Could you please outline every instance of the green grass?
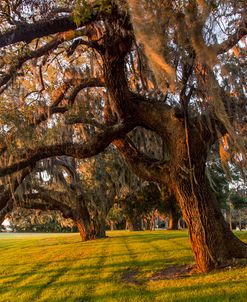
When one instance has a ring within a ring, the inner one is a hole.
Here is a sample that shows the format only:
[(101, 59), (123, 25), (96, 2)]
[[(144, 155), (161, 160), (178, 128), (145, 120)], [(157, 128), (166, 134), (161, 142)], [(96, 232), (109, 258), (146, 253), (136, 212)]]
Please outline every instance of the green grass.
[[(49, 302), (58, 301), (137, 301), (180, 301), (184, 302), (203, 301), (247, 301), (247, 268), (238, 268), (181, 278), (176, 280), (167, 280), (151, 281), (150, 277), (155, 273), (169, 266), (179, 264), (188, 264), (193, 262), (193, 258), (186, 232), (176, 231), (134, 232), (116, 231), (108, 233), (109, 238), (82, 243), (78, 234), (0, 234), (0, 301), (26, 301), (45, 301)], [(138, 282), (134, 283), (123, 281), (123, 275), (132, 270), (137, 272), (135, 277)], [(243, 240), (247, 241), (247, 232), (237, 234)]]

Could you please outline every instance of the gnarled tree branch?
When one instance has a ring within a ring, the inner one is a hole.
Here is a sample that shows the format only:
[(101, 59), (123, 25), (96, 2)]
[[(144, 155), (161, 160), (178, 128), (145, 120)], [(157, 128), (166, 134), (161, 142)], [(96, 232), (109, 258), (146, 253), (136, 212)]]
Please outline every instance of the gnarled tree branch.
[[(35, 23), (29, 24), (26, 23), (18, 25), (17, 27), (6, 32), (0, 35), (0, 48), (3, 47), (20, 42), (24, 42), (29, 43), (34, 39), (39, 38), (53, 34), (70, 30), (73, 30), (77, 28), (77, 26), (72, 17), (73, 16), (68, 16), (64, 17), (60, 17), (56, 19), (50, 20), (40, 21)], [(96, 16), (92, 16), (92, 18), (86, 22), (87, 24), (92, 21), (96, 20)]]
[(49, 192), (37, 192), (39, 193), (34, 193), (24, 194), (22, 198), (20, 199), (16, 198), (16, 206), (28, 209), (39, 209), (45, 211), (50, 210), (59, 211), (63, 214), (64, 218), (73, 218), (73, 212), (71, 208), (67, 205), (55, 199), (50, 196)]
[(76, 158), (86, 158), (91, 157), (99, 153), (105, 149), (112, 141), (122, 136), (123, 136), (134, 128), (134, 124), (130, 120), (129, 122), (117, 124), (108, 128), (108, 129), (95, 135), (91, 140), (84, 143), (70, 144), (72, 143), (66, 143), (49, 146), (41, 147), (35, 150), (20, 150), (19, 155), (15, 160), (15, 163), (7, 167), (0, 168), (0, 177), (5, 176), (13, 173), (34, 164), (39, 160), (54, 156), (59, 156), (63, 155), (72, 156)]
[(137, 149), (133, 143), (129, 138), (125, 137), (124, 139), (119, 139), (114, 141), (113, 143), (116, 147), (127, 164), (132, 170), (135, 174), (144, 179), (150, 181), (155, 181), (160, 182), (161, 179), (165, 180), (168, 174), (168, 167), (165, 166), (165, 162), (149, 157)]

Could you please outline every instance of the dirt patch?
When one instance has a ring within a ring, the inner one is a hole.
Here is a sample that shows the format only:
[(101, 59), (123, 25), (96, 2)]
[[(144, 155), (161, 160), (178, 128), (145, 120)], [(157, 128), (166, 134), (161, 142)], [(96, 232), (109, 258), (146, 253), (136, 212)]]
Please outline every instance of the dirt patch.
[(197, 273), (197, 271), (195, 265), (177, 265), (175, 266), (171, 266), (164, 269), (156, 273), (152, 276), (150, 280), (154, 281), (163, 280), (175, 279), (185, 277), (191, 276), (193, 274)]
[(122, 280), (123, 282), (135, 285), (142, 285), (142, 283), (135, 278), (138, 273), (139, 273), (139, 270), (137, 269), (133, 269), (129, 268), (123, 273), (122, 278)]

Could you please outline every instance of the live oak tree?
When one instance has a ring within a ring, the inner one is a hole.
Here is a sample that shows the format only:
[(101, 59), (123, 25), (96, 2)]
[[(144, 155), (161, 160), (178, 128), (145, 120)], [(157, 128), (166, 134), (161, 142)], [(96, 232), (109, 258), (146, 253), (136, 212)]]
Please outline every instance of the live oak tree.
[(173, 195), (171, 195), (166, 201), (164, 212), (169, 217), (168, 224), (168, 229), (171, 230), (177, 230), (179, 227), (179, 221), (181, 217), (181, 212), (177, 203)]
[(147, 184), (140, 189), (130, 192), (123, 197), (118, 200), (119, 205), (121, 206), (122, 212), (126, 220), (126, 229), (132, 231), (137, 231), (145, 229), (152, 230), (154, 227), (154, 213), (155, 211), (161, 203), (160, 192), (156, 185), (152, 184)]
[[(0, 176), (6, 180), (6, 176), (15, 173), (10, 180), (17, 186), (17, 177), (22, 178), (20, 174), (45, 158), (64, 155), (80, 158), (91, 157), (101, 152), (111, 143), (116, 147), (132, 170), (144, 179), (158, 182), (168, 187), (175, 196), (189, 229), (191, 242), (198, 270), (206, 271), (224, 264), (229, 260), (247, 256), (247, 246), (233, 235), (221, 214), (205, 173), (205, 166), (210, 149), (216, 142), (220, 141), (220, 153), (224, 166), (229, 159), (228, 152), (231, 146), (235, 147), (234, 159), (238, 161), (243, 169), (246, 162), (245, 145), (245, 133), (246, 94), (243, 87), (243, 79), (245, 75), (243, 49), (246, 42), (246, 19), (244, 1), (223, 0), (129, 1), (120, 0), (72, 1), (48, 1), (41, 5), (34, 1), (4, 1), (1, 5), (1, 33), (0, 37), (1, 57), (1, 118), (2, 131)], [(126, 134), (137, 127), (148, 129), (161, 138), (163, 149), (162, 156), (156, 158), (139, 150)], [(79, 123), (90, 130), (90, 136), (75, 134), (73, 141), (66, 141), (66, 132), (69, 124)], [(52, 127), (52, 137), (46, 136)], [(6, 195), (0, 202), (4, 206)], [(23, 138), (22, 133), (28, 134)]]
[(32, 209), (16, 208), (7, 215), (9, 224), (8, 228), (12, 229), (13, 231), (30, 232), (74, 232), (78, 230), (72, 220), (64, 219), (60, 212), (56, 211), (42, 211), (38, 209)]
[[(116, 192), (114, 184), (110, 176), (105, 169), (106, 165), (99, 156), (93, 161), (81, 162), (79, 167), (86, 166), (82, 169), (86, 177), (78, 169), (78, 163), (66, 157), (53, 158), (47, 162), (43, 163), (41, 172), (33, 171), (23, 182), (9, 201), (7, 207), (9, 211), (14, 210), (11, 216), (20, 212), (19, 208), (25, 209), (45, 211), (53, 211), (60, 212), (64, 218), (72, 220), (77, 227), (83, 241), (105, 237), (105, 227), (107, 215), (114, 202)], [(30, 217), (36, 218), (35, 214)]]
[(153, 230), (155, 227), (155, 218), (159, 215), (164, 215), (169, 218), (168, 229), (173, 230), (178, 230), (178, 221), (181, 215), (178, 205), (174, 196), (170, 192), (154, 183), (150, 182), (148, 183), (146, 182), (141, 188), (137, 188), (133, 191), (131, 191), (126, 194), (121, 198), (117, 199), (119, 205), (126, 220), (126, 229), (133, 231), (142, 230), (142, 229)]

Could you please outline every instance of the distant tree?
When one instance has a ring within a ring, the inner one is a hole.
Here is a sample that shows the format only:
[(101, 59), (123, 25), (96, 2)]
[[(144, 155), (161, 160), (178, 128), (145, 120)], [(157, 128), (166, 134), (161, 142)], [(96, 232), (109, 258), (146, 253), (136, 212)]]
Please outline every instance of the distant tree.
[(240, 230), (247, 227), (247, 197), (245, 193), (243, 196), (242, 192), (234, 192), (230, 197), (229, 199), (232, 207), (232, 212), (234, 212), (234, 209), (236, 214), (233, 213), (233, 217), (236, 223), (236, 227), (237, 225)]
[(111, 230), (122, 229), (124, 229), (124, 223), (125, 219), (123, 211), (119, 203), (114, 203), (113, 207), (110, 210), (107, 217), (107, 222)]
[(15, 208), (12, 212), (7, 215), (9, 223), (9, 227), (12, 231), (23, 232), (68, 232), (77, 231), (77, 227), (72, 220), (65, 220), (62, 216), (59, 211), (55, 212), (54, 211), (46, 212), (39, 210), (29, 210), (22, 208)]
[[(241, 178), (241, 174), (236, 167), (232, 164), (228, 169), (227, 174), (221, 166), (218, 158), (216, 160), (209, 162), (208, 169), (209, 177), (212, 188), (215, 192), (216, 197), (220, 207), (226, 214), (226, 220), (229, 224), (229, 225), (232, 230), (232, 222), (236, 227), (236, 221), (238, 215), (241, 222), (245, 217), (244, 210), (247, 209), (246, 196), (245, 182)], [(239, 210), (241, 210), (241, 216)], [(241, 225), (240, 221), (239, 225)]]
[(155, 228), (154, 221), (156, 217), (156, 213), (162, 214), (166, 214), (166, 216), (169, 216), (169, 229), (178, 229), (178, 221), (181, 216), (179, 208), (176, 202), (175, 197), (165, 190), (161, 188), (154, 183), (147, 183), (140, 189), (135, 191), (128, 194), (119, 200), (123, 215), (125, 216), (126, 222), (126, 228), (130, 230), (140, 230), (144, 228), (151, 230)]
[[(105, 237), (105, 220), (108, 213), (114, 202), (115, 192), (115, 186), (110, 176), (104, 168), (102, 164), (102, 159), (95, 160), (87, 163), (87, 176), (83, 178), (83, 174), (79, 172), (77, 165), (74, 160), (64, 157), (51, 160), (48, 164), (48, 168), (44, 167), (42, 172), (32, 173), (32, 177), (26, 178), (22, 185), (8, 204), (8, 210), (19, 208), (44, 211), (59, 211), (64, 218), (73, 220), (74, 224), (78, 227), (82, 240), (87, 240)], [(36, 215), (30, 215), (30, 217), (24, 217), (15, 222), (15, 225), (19, 225), (19, 229), (23, 228), (27, 230), (38, 227), (38, 222), (41, 218)], [(43, 214), (41, 217), (49, 222), (52, 218)], [(14, 209), (12, 216), (13, 221), (14, 219), (13, 214), (23, 213)], [(100, 181), (102, 176), (105, 182)], [(86, 165), (86, 163), (81, 163), (82, 165)], [(101, 169), (98, 166), (100, 163)]]

